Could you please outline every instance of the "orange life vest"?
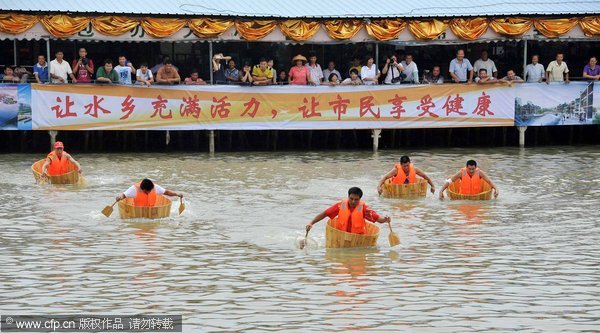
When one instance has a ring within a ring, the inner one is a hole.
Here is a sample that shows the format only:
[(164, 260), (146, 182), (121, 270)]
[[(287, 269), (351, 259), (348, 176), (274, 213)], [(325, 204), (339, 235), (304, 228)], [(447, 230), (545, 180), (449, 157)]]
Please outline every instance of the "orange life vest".
[(405, 184), (405, 180), (408, 179), (408, 184), (412, 184), (416, 182), (416, 175), (414, 165), (410, 162), (410, 167), (408, 175), (404, 172), (401, 166), (401, 164), (395, 164), (396, 170), (397, 168), (397, 172), (396, 176), (392, 177), (392, 184)]
[(154, 187), (148, 194), (147, 194), (143, 192), (140, 186), (142, 182), (138, 182), (138, 183), (134, 185), (137, 191), (136, 196), (134, 199), (134, 206), (136, 206), (151, 207), (155, 205), (156, 201), (156, 191)]
[[(343, 231), (353, 233), (360, 234), (364, 234), (366, 230), (366, 226), (364, 216), (365, 203), (361, 200), (352, 212), (349, 207), (348, 198), (341, 200), (340, 207), (336, 228)], [(350, 229), (348, 231), (348, 223), (351, 222)]]
[(460, 194), (477, 194), (481, 193), (482, 189), (482, 180), (480, 176), (480, 170), (481, 169), (477, 168), (472, 176), (469, 176), (468, 172), (466, 167), (461, 169), (461, 183)]
[(55, 151), (51, 151), (47, 156), (51, 161), (49, 165), (46, 170), (47, 174), (53, 176), (65, 174), (68, 172), (69, 161), (66, 157), (66, 152), (63, 151), (62, 156), (59, 158)]

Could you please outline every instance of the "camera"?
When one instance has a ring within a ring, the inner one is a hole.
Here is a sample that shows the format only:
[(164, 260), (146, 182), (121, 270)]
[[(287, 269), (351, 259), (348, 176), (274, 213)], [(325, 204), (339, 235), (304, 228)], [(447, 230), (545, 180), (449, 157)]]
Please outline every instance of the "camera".
[(87, 58), (81, 58), (81, 61), (84, 66), (88, 65), (89, 61)]

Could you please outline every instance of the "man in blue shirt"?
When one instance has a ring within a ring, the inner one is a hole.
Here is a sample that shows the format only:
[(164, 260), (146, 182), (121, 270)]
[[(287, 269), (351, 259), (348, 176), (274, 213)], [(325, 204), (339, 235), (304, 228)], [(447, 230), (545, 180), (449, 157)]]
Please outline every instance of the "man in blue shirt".
[(449, 68), (449, 72), (454, 82), (459, 83), (472, 83), (473, 79), (473, 67), (468, 59), (464, 58), (464, 50), (460, 49), (456, 53), (456, 58), (451, 61)]
[(38, 58), (38, 62), (33, 66), (33, 70), (35, 78), (38, 84), (39, 83), (45, 83), (49, 81), (48, 70), (48, 65), (46, 62), (45, 56), (43, 55), (39, 55)]

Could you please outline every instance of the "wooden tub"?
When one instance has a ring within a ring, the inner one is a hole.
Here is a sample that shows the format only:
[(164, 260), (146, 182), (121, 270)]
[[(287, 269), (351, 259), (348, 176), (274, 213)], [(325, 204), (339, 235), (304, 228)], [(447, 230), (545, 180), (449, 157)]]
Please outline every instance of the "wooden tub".
[[(76, 168), (75, 164), (68, 160), (68, 172), (64, 174), (51, 176), (47, 178), (48, 182), (52, 184), (77, 184), (79, 181), (80, 175)], [(36, 183), (45, 182), (46, 180), (42, 179), (42, 167), (46, 160), (45, 158), (34, 163), (31, 167)]]
[(366, 234), (359, 234), (349, 233), (336, 229), (334, 226), (337, 221), (337, 216), (334, 220), (330, 219), (326, 226), (326, 248), (340, 248), (363, 247), (371, 247), (376, 246), (379, 235), (379, 227), (372, 223), (366, 222)]
[(449, 185), (447, 189), (448, 197), (452, 200), (490, 200), (492, 197), (492, 189), (490, 184), (484, 180), (482, 180), (482, 191), (478, 194), (460, 194), (461, 179), (458, 179)]
[(166, 197), (161, 195), (157, 195), (156, 201), (156, 205), (152, 207), (148, 207), (136, 206), (133, 205), (134, 199), (132, 198), (128, 198), (118, 201), (119, 214), (121, 219), (138, 218), (144, 218), (155, 219), (169, 217), (171, 209), (172, 202)]
[(382, 195), (386, 198), (414, 198), (425, 197), (427, 192), (427, 186), (428, 184), (426, 180), (422, 178), (417, 178), (417, 182), (412, 184), (391, 184), (391, 179), (387, 179), (383, 185), (383, 193)]

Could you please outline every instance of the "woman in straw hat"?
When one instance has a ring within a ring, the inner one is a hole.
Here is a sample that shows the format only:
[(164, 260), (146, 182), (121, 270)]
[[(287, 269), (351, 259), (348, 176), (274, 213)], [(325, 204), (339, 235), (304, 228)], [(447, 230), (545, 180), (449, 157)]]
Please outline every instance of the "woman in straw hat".
[(288, 77), (289, 77), (289, 85), (305, 85), (310, 84), (311, 80), (309, 71), (307, 67), (305, 67), (307, 60), (305, 57), (299, 54), (293, 58), (292, 61), (295, 65), (290, 69)]

